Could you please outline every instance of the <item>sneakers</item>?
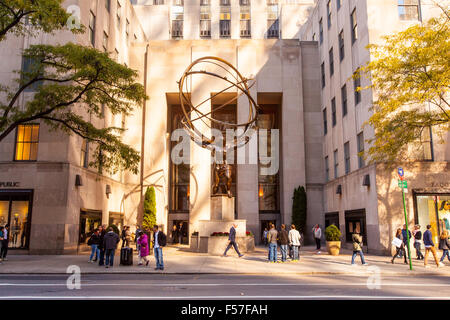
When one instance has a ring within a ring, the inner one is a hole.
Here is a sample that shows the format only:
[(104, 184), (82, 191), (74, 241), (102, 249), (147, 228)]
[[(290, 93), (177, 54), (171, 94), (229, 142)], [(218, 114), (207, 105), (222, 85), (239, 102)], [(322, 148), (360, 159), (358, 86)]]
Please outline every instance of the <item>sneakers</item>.
[(239, 254), (239, 258), (240, 258), (244, 256), (242, 253), (240, 256)]
[(429, 266), (428, 265), (424, 265), (424, 268), (429, 268)]
[(438, 267), (442, 267), (445, 266), (442, 262), (439, 262)]
[(356, 263), (352, 263), (351, 265), (352, 267), (356, 267)]
[(149, 262), (148, 260), (146, 263), (146, 266), (148, 266)]
[(370, 265), (367, 263), (362, 264), (365, 266), (366, 266)]

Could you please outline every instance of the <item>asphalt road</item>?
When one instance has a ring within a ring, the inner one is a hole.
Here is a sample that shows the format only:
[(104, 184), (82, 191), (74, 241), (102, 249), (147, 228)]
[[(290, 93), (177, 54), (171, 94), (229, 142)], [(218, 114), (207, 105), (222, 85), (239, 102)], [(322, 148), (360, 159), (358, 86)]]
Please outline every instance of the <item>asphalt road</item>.
[[(212, 299), (217, 300), (238, 299), (269, 300), (310, 299), (317, 300), (338, 299), (393, 299), (398, 300), (421, 299), (443, 299), (450, 300), (450, 276), (430, 276), (372, 277), (323, 275), (308, 276), (290, 275), (271, 276), (243, 275), (204, 275), (130, 274), (99, 274), (97, 275), (82, 275), (79, 282), (72, 276), (69, 281), (70, 290), (67, 284), (69, 275), (0, 275), (0, 300), (11, 299), (71, 299), (78, 300), (101, 299), (143, 299), (180, 300), (191, 299), (195, 300)], [(72, 289), (79, 283), (80, 289)]]

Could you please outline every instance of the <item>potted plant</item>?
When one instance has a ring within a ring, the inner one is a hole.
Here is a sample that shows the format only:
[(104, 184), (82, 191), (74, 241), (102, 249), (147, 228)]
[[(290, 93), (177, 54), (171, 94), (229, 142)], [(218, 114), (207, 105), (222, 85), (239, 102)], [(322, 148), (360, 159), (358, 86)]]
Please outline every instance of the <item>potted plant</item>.
[(339, 255), (340, 250), (341, 246), (341, 240), (340, 242), (341, 232), (334, 224), (329, 226), (325, 229), (326, 243), (327, 250), (329, 254), (335, 256)]

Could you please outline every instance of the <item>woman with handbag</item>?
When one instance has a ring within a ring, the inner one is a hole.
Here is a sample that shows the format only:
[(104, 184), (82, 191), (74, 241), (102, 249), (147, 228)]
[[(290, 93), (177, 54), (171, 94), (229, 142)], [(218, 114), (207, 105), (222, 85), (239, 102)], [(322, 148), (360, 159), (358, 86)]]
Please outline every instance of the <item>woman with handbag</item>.
[(395, 242), (396, 248), (396, 252), (393, 257), (391, 261), (392, 265), (393, 264), (395, 259), (399, 254), (401, 252), (403, 253), (404, 261), (405, 264), (409, 263), (407, 261), (406, 253), (403, 240), (402, 233), (402, 229), (398, 228), (396, 233), (395, 237), (400, 240), (400, 242), (398, 241), (393, 241), (393, 243)]

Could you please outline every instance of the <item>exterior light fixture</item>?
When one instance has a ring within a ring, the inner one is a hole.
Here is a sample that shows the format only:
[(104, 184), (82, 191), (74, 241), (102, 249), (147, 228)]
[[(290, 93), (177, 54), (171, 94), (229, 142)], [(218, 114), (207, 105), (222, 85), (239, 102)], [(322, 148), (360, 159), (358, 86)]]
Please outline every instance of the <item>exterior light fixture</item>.
[(336, 192), (336, 194), (342, 195), (342, 186), (340, 183), (337, 187)]
[(260, 184), (259, 188), (259, 192), (258, 193), (259, 197), (263, 197), (264, 194), (263, 189), (263, 188)]
[(77, 174), (75, 178), (75, 186), (81, 186), (83, 185), (82, 182), (81, 176)]
[(106, 185), (106, 195), (109, 200), (109, 194), (111, 194), (111, 186), (110, 185)]
[(363, 183), (362, 185), (365, 186), (370, 187), (370, 178), (369, 174), (367, 174), (364, 176)]

